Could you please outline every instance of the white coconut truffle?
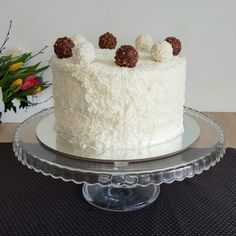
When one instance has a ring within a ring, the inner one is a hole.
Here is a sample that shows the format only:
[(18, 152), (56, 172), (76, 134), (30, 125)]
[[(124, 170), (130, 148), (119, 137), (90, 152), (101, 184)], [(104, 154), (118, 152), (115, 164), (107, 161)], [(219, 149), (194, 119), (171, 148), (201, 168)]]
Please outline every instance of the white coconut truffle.
[(75, 35), (71, 37), (71, 39), (75, 45), (88, 41), (87, 40), (83, 35)]
[(173, 49), (170, 43), (166, 42), (167, 41), (163, 41), (154, 44), (151, 50), (151, 54), (153, 59), (154, 60), (158, 62), (166, 62), (170, 60), (173, 56)]
[(137, 50), (140, 51), (145, 51), (149, 52), (151, 49), (153, 45), (153, 40), (151, 36), (149, 35), (139, 35), (136, 39), (135, 43), (136, 47)]
[(75, 46), (72, 50), (73, 57), (76, 63), (83, 65), (87, 65), (91, 63), (95, 60), (95, 49), (92, 43), (88, 41), (75, 45)]

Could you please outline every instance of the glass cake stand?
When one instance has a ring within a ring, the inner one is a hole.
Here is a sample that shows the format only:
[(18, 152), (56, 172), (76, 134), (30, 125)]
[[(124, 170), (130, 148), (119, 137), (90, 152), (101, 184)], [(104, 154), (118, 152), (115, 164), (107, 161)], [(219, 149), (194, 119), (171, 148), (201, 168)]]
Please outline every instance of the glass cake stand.
[(187, 178), (193, 177), (195, 174), (199, 174), (213, 166), (222, 158), (225, 152), (223, 131), (215, 121), (199, 112), (189, 108), (185, 108), (184, 114), (195, 120), (200, 129), (200, 134), (197, 140), (187, 149), (175, 154), (149, 159), (140, 159), (136, 162), (122, 161), (97, 161), (86, 159), (75, 158), (65, 155), (61, 152), (55, 152), (47, 148), (40, 143), (36, 135), (36, 129), (40, 121), (55, 111), (51, 108), (30, 117), (26, 120), (17, 128), (13, 145), (14, 152), (20, 162), (29, 168), (48, 176), (66, 181), (72, 181), (77, 184), (83, 184), (83, 197), (91, 204), (102, 209), (114, 211), (130, 211), (139, 209), (144, 207), (156, 200), (160, 192), (160, 184), (165, 183), (171, 183), (174, 181), (181, 181)]

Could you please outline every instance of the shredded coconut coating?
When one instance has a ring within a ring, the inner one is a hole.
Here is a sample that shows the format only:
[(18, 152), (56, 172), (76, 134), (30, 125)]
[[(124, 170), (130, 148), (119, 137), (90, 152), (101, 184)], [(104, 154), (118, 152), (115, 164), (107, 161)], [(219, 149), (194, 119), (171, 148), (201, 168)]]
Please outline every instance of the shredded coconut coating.
[(149, 35), (140, 35), (136, 38), (135, 45), (137, 50), (140, 51), (144, 51), (149, 52), (151, 49), (153, 45), (153, 40), (151, 36)]
[(87, 39), (82, 35), (75, 35), (71, 37), (71, 39), (74, 43), (76, 45), (87, 41)]
[(95, 49), (92, 43), (87, 41), (76, 45), (75, 46), (72, 50), (72, 53), (75, 63), (87, 65), (91, 63), (95, 60)]
[(163, 41), (154, 44), (151, 50), (151, 54), (153, 59), (154, 60), (158, 62), (166, 62), (170, 61), (173, 56), (173, 49), (170, 43), (166, 42), (167, 41)]
[(53, 84), (53, 90), (55, 105), (56, 129), (59, 135), (70, 142), (76, 144), (82, 148), (93, 148), (100, 151), (107, 149), (140, 148), (145, 147), (164, 142), (174, 138), (183, 132), (183, 108), (185, 96), (186, 60), (184, 57), (176, 56), (166, 63), (158, 63), (152, 60), (150, 53), (140, 53), (139, 63), (135, 68), (119, 67), (113, 61), (115, 50), (109, 50), (97, 49), (95, 61), (87, 66), (76, 64), (72, 58), (59, 59), (53, 55), (52, 60)]

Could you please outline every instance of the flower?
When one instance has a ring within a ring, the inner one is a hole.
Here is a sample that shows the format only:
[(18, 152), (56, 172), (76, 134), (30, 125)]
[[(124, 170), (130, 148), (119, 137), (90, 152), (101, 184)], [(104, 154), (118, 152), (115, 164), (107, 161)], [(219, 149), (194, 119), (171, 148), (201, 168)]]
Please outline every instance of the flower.
[(23, 50), (22, 52), (20, 49), (13, 47), (11, 48), (10, 48), (3, 54), (6, 56), (11, 56), (13, 58), (17, 57), (23, 54)]
[(27, 77), (26, 77), (24, 81), (29, 80), (35, 80), (36, 76), (37, 75), (33, 74), (31, 75)]
[(26, 91), (24, 90), (28, 90), (28, 89), (38, 85), (41, 83), (39, 81), (35, 79), (35, 74), (34, 74), (30, 76), (29, 76), (25, 79), (21, 88), (21, 90)]
[(17, 62), (19, 63), (15, 63), (10, 66), (9, 67), (9, 71), (13, 72), (17, 70), (21, 67), (23, 67), (21, 66), (25, 63), (21, 62)]
[(31, 95), (34, 95), (42, 91), (42, 89), (43, 88), (39, 87), (37, 88), (33, 91)]
[(15, 93), (16, 92), (21, 89), (23, 83), (22, 79), (18, 79), (14, 81), (10, 86), (13, 90), (14, 88)]
[(43, 54), (47, 46), (46, 46), (38, 52), (34, 54), (31, 52), (23, 52), (16, 48), (12, 48), (3, 53), (6, 48), (5, 46), (9, 38), (12, 21), (10, 21), (10, 25), (4, 41), (0, 47), (0, 101), (2, 100), (4, 104), (4, 112), (12, 110), (16, 113), (17, 109), (13, 102), (14, 98), (21, 102), (20, 103), (19, 108), (24, 108), (28, 106), (33, 106), (38, 104), (34, 103), (28, 100), (28, 96), (39, 93), (44, 90), (48, 88), (51, 84), (46, 81), (44, 83), (42, 75), (45, 70), (50, 66), (48, 65), (44, 66), (40, 66), (41, 61), (32, 65), (28, 62), (40, 54)]

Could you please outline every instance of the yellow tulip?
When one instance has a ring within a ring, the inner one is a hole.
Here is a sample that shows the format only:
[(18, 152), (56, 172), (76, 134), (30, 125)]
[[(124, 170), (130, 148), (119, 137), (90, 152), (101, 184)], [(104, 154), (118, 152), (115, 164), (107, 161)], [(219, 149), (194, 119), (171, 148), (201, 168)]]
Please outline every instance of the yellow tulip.
[(10, 86), (10, 87), (16, 91), (20, 90), (22, 86), (23, 82), (22, 79), (18, 79), (14, 81)]
[(9, 71), (13, 72), (17, 70), (21, 67), (23, 67), (21, 66), (25, 63), (21, 62), (16, 63), (12, 64), (9, 68)]
[(42, 91), (41, 87), (39, 87), (35, 89), (32, 93), (32, 95), (34, 95)]

